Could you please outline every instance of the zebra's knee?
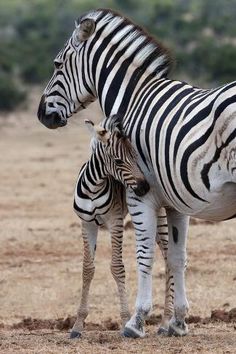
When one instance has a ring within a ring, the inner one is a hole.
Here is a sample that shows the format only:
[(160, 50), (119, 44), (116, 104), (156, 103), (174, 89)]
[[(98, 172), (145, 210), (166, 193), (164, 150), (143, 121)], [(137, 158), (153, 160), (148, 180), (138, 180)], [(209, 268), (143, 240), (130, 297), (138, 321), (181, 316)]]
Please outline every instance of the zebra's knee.
[(115, 263), (111, 262), (110, 267), (111, 273), (116, 282), (122, 280), (123, 283), (125, 276), (125, 270), (123, 262), (122, 261), (118, 263)]
[(175, 256), (168, 255), (167, 258), (167, 263), (168, 267), (171, 272), (178, 271), (182, 271), (180, 270), (185, 269), (186, 265), (187, 259), (185, 255), (181, 255)]
[(83, 268), (83, 277), (84, 281), (91, 281), (93, 279), (95, 271), (95, 267), (93, 264), (92, 266), (90, 265), (89, 267), (85, 266)]

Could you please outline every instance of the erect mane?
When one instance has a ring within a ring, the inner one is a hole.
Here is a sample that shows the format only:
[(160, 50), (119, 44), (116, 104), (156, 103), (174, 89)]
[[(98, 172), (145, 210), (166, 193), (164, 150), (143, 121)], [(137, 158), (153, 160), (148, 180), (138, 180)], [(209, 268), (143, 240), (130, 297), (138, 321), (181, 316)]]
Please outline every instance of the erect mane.
[[(102, 25), (106, 25), (103, 32), (103, 36), (109, 35), (110, 31), (111, 31), (121, 24), (125, 26), (129, 27), (128, 35), (126, 36), (125, 41), (131, 40), (131, 39), (135, 40), (139, 39), (140, 41), (138, 45), (139, 50), (135, 57), (134, 61), (137, 67), (141, 67), (147, 60), (149, 64), (147, 69), (150, 74), (157, 75), (159, 74), (159, 77), (166, 77), (169, 73), (172, 68), (173, 60), (169, 50), (160, 42), (155, 38), (148, 33), (145, 29), (140, 26), (136, 24), (131, 20), (120, 13), (109, 9), (99, 9), (90, 11), (80, 17), (77, 22), (79, 22), (87, 18), (91, 18), (99, 25), (99, 29)], [(127, 53), (129, 50), (127, 48)]]

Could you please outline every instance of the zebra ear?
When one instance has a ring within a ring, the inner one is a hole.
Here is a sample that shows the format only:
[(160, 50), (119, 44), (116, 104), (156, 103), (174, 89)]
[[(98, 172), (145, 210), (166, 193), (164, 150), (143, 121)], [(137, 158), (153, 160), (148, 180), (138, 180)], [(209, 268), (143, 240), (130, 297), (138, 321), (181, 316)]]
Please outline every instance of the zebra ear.
[(76, 29), (75, 32), (75, 36), (77, 41), (79, 41), (79, 42), (88, 40), (88, 39), (93, 33), (95, 29), (95, 24), (94, 20), (90, 19), (85, 19), (80, 22), (80, 24), (78, 24), (76, 20), (75, 25)]
[(84, 121), (86, 125), (87, 128), (92, 135), (95, 135), (96, 131), (94, 125), (94, 124), (91, 120), (85, 119)]

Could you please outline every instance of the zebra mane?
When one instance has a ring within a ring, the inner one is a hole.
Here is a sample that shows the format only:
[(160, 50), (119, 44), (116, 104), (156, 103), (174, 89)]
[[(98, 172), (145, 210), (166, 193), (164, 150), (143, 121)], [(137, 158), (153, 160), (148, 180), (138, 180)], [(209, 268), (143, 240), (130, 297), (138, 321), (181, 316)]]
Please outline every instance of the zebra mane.
[(116, 114), (111, 116), (110, 115), (108, 122), (107, 129), (111, 131), (111, 132), (118, 131), (122, 137), (126, 137), (125, 133), (124, 133), (122, 121), (123, 119), (122, 115)]
[[(136, 41), (138, 50), (133, 61), (134, 64), (142, 70), (142, 64), (145, 68), (145, 63), (148, 62), (147, 68), (143, 69), (148, 71), (149, 74), (156, 75), (159, 77), (166, 77), (172, 69), (173, 60), (169, 50), (155, 38), (148, 33), (145, 29), (134, 23), (126, 17), (118, 12), (108, 9), (99, 9), (90, 11), (83, 15), (78, 19), (78, 23), (87, 19), (92, 19), (96, 22), (97, 26), (95, 34), (97, 30), (105, 25), (103, 32), (103, 36), (109, 35), (114, 29), (123, 24), (125, 29), (120, 31), (120, 35), (116, 34), (111, 40), (114, 44), (119, 42), (124, 34), (125, 30), (125, 38), (119, 46), (119, 50), (123, 44), (123, 48), (128, 42)], [(124, 55), (129, 58), (130, 45), (128, 47)]]
[(120, 114), (115, 114), (111, 116), (110, 115), (106, 129), (107, 129), (112, 133), (116, 133), (119, 138), (122, 142), (122, 144), (126, 145), (126, 147), (130, 152), (131, 153), (132, 151), (133, 156), (137, 157), (137, 155), (133, 146), (132, 145), (130, 140), (126, 134), (123, 128), (123, 116)]

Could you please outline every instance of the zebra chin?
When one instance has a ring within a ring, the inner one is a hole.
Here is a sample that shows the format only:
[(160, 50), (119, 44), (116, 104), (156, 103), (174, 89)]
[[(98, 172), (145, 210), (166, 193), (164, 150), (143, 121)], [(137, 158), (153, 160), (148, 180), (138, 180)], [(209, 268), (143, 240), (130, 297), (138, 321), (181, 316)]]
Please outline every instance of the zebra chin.
[(137, 183), (137, 187), (132, 189), (137, 196), (141, 197), (145, 195), (150, 189), (149, 183), (145, 180), (142, 180)]

